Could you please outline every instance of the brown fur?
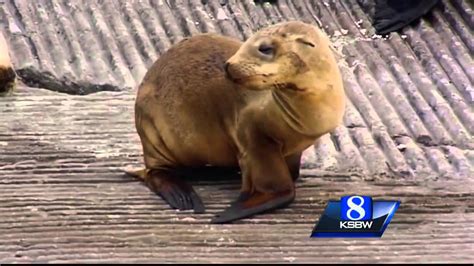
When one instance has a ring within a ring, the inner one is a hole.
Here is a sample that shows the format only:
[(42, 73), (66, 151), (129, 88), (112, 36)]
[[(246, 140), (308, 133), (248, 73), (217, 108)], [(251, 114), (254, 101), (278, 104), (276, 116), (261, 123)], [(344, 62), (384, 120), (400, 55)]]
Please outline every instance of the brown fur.
[[(191, 187), (181, 183), (169, 172), (176, 168), (208, 165), (219, 166), (240, 166), (242, 177), (241, 198), (213, 222), (226, 222), (290, 204), (294, 197), (294, 180), (298, 177), (301, 153), (321, 136), (329, 132), (341, 123), (344, 110), (344, 93), (342, 81), (336, 62), (329, 47), (329, 40), (318, 28), (301, 22), (288, 22), (269, 27), (255, 34), (243, 44), (237, 40), (213, 34), (203, 34), (182, 41), (162, 55), (149, 70), (139, 88), (136, 103), (136, 127), (142, 142), (146, 169), (160, 169), (152, 175), (147, 171), (135, 172), (135, 176), (143, 176), (156, 182), (150, 188), (159, 194), (173, 206), (178, 201), (170, 203), (171, 194), (176, 193), (183, 197), (182, 202), (190, 201), (185, 192)], [(274, 47), (274, 55), (270, 58), (257, 50), (262, 42)], [(175, 181), (180, 184), (174, 187), (169, 184)]]

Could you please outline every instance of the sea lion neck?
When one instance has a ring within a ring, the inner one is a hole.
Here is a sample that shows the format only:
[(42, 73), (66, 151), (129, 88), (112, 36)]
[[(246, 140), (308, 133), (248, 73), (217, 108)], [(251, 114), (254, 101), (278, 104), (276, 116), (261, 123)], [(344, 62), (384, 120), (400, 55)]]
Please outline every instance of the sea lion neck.
[(287, 86), (272, 90), (272, 101), (268, 102), (267, 109), (276, 109), (281, 115), (280, 119), (281, 119), (293, 130), (307, 137), (312, 137), (321, 135), (322, 131), (326, 130), (326, 125), (321, 121), (328, 121), (333, 119), (327, 119), (327, 113), (336, 113), (331, 110), (334, 105), (344, 104), (343, 102), (339, 103), (334, 103), (334, 99), (338, 99), (333, 95), (338, 93), (331, 86), (317, 92), (307, 87), (300, 87), (290, 82)]
[(311, 109), (311, 104), (313, 95), (305, 89), (290, 85), (288, 88), (280, 88), (272, 91), (272, 101), (268, 101), (268, 109), (277, 109), (281, 115), (281, 119), (292, 129), (301, 134), (309, 136), (313, 135), (310, 126), (306, 121), (308, 116), (308, 109)]

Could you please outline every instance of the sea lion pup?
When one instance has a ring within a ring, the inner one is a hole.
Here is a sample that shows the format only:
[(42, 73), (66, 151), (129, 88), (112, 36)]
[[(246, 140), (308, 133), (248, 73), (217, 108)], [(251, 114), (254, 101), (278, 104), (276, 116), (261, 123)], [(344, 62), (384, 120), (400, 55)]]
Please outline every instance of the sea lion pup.
[(11, 61), (9, 54), (8, 49), (7, 43), (2, 33), (0, 31), (0, 96), (9, 93), (14, 87), (16, 77)]
[(205, 211), (202, 202), (191, 186), (182, 181), (176, 173), (179, 168), (206, 166), (240, 167), (242, 178), (241, 192), (236, 202), (213, 219), (211, 223), (225, 223), (291, 204), (295, 197), (294, 181), (299, 175), (301, 153), (320, 137), (337, 127), (342, 122), (345, 98), (342, 81), (336, 61), (329, 46), (329, 40), (322, 31), (311, 25), (295, 21), (273, 25), (256, 33), (243, 44), (238, 40), (213, 34), (202, 34), (184, 40), (172, 47), (157, 60), (148, 71), (138, 89), (135, 110), (136, 128), (142, 143), (146, 169), (129, 173), (144, 180), (147, 186), (163, 198), (171, 207), (183, 210), (194, 209), (196, 213)]

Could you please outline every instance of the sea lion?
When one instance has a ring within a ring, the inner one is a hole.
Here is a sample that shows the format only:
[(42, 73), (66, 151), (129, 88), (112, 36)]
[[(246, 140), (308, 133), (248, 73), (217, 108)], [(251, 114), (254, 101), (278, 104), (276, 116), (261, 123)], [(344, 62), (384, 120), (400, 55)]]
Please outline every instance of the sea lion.
[(7, 42), (0, 31), (0, 96), (8, 93), (14, 88), (16, 77), (11, 61), (8, 50)]
[(192, 187), (179, 178), (177, 170), (184, 168), (206, 166), (239, 167), (242, 175), (242, 184), (240, 196), (232, 205), (213, 219), (211, 223), (225, 223), (288, 205), (295, 199), (294, 182), (299, 174), (301, 153), (323, 135), (331, 131), (341, 123), (345, 107), (345, 97), (342, 79), (327, 36), (315, 26), (296, 21), (277, 24), (260, 30), (242, 44), (239, 40), (215, 34), (201, 34), (181, 41), (167, 51), (152, 65), (139, 86), (135, 106), (135, 124), (142, 144), (146, 169), (128, 173), (140, 177), (150, 189), (162, 197), (171, 207), (183, 210), (192, 208), (196, 212), (204, 212), (204, 207), (201, 200)]

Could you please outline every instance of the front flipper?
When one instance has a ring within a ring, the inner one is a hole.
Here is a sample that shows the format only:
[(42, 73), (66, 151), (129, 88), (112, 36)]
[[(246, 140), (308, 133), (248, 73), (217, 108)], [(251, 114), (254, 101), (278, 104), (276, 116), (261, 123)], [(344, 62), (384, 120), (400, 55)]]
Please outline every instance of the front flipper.
[(144, 181), (147, 186), (169, 204), (174, 209), (186, 210), (193, 209), (195, 213), (204, 213), (205, 209), (201, 200), (192, 187), (170, 171), (171, 170), (150, 170), (148, 173)]
[(211, 223), (217, 224), (222, 223), (226, 223), (230, 222), (264, 212), (273, 210), (284, 207), (288, 205), (294, 200), (295, 196), (294, 190), (290, 190), (285, 192), (273, 193), (263, 193), (257, 192), (252, 195), (248, 195), (248, 193), (242, 193), (238, 200), (235, 202), (228, 208), (224, 211), (218, 214), (215, 218), (211, 220)]
[[(246, 148), (241, 152), (239, 159), (239, 164), (242, 174), (242, 184), (241, 193), (238, 199), (228, 208), (214, 218), (211, 223), (226, 223), (257, 214), (284, 207), (290, 204), (295, 199), (295, 192), (293, 179), (288, 166), (287, 162), (281, 152), (282, 148), (280, 143), (274, 141), (270, 138), (260, 134), (257, 128), (247, 128), (240, 137), (242, 141), (242, 146)], [(299, 166), (299, 156), (292, 156), (291, 160), (295, 166)], [(293, 171), (295, 175), (297, 175), (297, 171)], [(296, 168), (293, 165), (292, 169)]]

